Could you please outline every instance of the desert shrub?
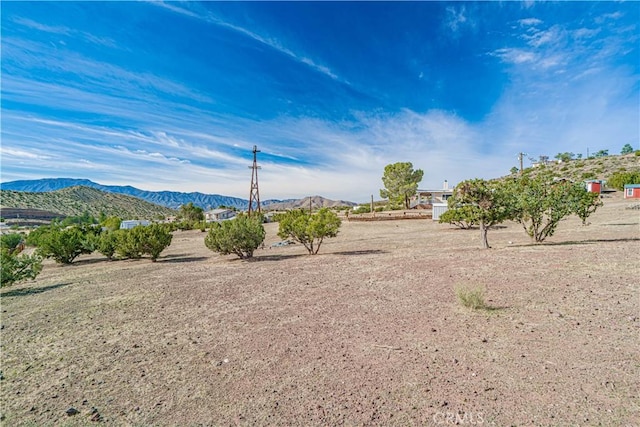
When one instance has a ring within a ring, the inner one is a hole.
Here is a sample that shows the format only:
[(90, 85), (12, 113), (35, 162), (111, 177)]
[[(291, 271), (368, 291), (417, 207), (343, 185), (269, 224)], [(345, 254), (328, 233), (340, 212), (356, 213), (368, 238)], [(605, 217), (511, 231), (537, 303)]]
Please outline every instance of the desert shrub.
[(38, 247), (39, 245), (40, 239), (50, 231), (52, 227), (50, 226), (40, 226), (30, 231), (26, 238), (26, 245), (33, 247)]
[(205, 239), (205, 246), (211, 250), (219, 253), (223, 255), (234, 254), (243, 259), (251, 258), (254, 252), (263, 242), (266, 234), (260, 217), (240, 215), (233, 219), (217, 223), (212, 223), (211, 227)]
[(588, 171), (590, 172), (586, 172), (581, 175), (581, 179), (585, 180), (589, 179), (593, 179), (597, 178), (597, 175), (592, 171)]
[(607, 184), (611, 187), (615, 188), (619, 190), (623, 190), (625, 184), (640, 184), (640, 170), (635, 171), (619, 171), (612, 174), (607, 180)]
[(290, 211), (281, 217), (279, 224), (279, 229), (278, 236), (284, 239), (291, 239), (300, 243), (305, 247), (310, 254), (317, 254), (325, 238), (329, 238), (337, 236), (341, 223), (341, 221), (335, 213), (330, 211), (326, 208), (322, 208), (316, 213), (312, 215), (305, 211), (299, 210)]
[(122, 221), (120, 217), (110, 216), (112, 217), (108, 217), (100, 224), (104, 227), (110, 230), (114, 231), (119, 229)]
[(487, 305), (484, 298), (484, 289), (480, 287), (470, 288), (461, 286), (455, 287), (455, 292), (458, 300), (464, 307), (476, 310), (479, 309), (486, 309)]
[(448, 209), (447, 211), (440, 215), (439, 222), (442, 223), (447, 223), (455, 226), (462, 229), (470, 229), (477, 223), (477, 219), (473, 215), (473, 210), (471, 206), (460, 206), (460, 207)]
[(102, 232), (98, 239), (97, 246), (97, 251), (106, 256), (110, 261), (112, 258), (116, 251), (118, 239), (116, 230)]
[(9, 286), (17, 282), (29, 279), (35, 279), (42, 269), (42, 260), (40, 256), (36, 255), (17, 255), (11, 252), (8, 248), (2, 247), (0, 250), (0, 287)]
[(634, 154), (636, 157), (640, 157), (640, 150), (636, 150), (634, 153)]
[(161, 224), (153, 224), (146, 226), (139, 225), (129, 230), (115, 230), (116, 248), (116, 253), (123, 258), (139, 259), (145, 254), (150, 255), (152, 261), (155, 262), (163, 250), (171, 244), (172, 236), (170, 228)]
[(371, 213), (371, 207), (369, 204), (365, 204), (363, 205), (359, 205), (354, 211), (355, 214)]
[(155, 262), (163, 250), (171, 244), (172, 239), (172, 235), (168, 228), (160, 224), (152, 224), (142, 228), (142, 253), (150, 255), (152, 261)]
[(123, 258), (138, 259), (142, 257), (143, 252), (142, 241), (142, 233), (137, 231), (145, 226), (138, 225), (132, 229), (122, 229), (114, 231), (116, 242), (116, 252), (119, 257)]
[(0, 237), (0, 249), (5, 249), (10, 253), (14, 253), (24, 242), (24, 238), (21, 234), (13, 233), (5, 234)]
[(91, 253), (95, 250), (96, 240), (95, 232), (89, 227), (74, 226), (62, 229), (54, 226), (39, 238), (37, 251), (42, 257), (54, 259), (57, 263), (64, 264), (70, 264), (78, 255)]

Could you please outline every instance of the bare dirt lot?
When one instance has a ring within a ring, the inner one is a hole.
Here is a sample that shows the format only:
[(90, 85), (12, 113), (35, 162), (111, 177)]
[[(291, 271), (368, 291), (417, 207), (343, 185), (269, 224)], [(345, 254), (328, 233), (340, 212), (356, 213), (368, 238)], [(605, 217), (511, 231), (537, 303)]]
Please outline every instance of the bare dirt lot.
[[(308, 256), (301, 245), (258, 250), (250, 262), (212, 253), (203, 245), (204, 232), (176, 232), (172, 243), (156, 264), (148, 260), (107, 262), (101, 255), (82, 256), (72, 266), (60, 267), (48, 261), (37, 280), (2, 290), (2, 377), (0, 381), (3, 425), (85, 425), (99, 422), (114, 425), (418, 425), (617, 426), (640, 426), (639, 378), (640, 370), (640, 210), (624, 209), (633, 203), (610, 197), (584, 228), (576, 218), (561, 222), (556, 235), (535, 246), (519, 225), (510, 223), (489, 232), (490, 250), (480, 249), (478, 230), (458, 230), (429, 220), (344, 223), (338, 237), (325, 242), (317, 256)], [(455, 296), (455, 286), (484, 286), (491, 309), (475, 311), (462, 307)], [(276, 241), (277, 224), (267, 224), (267, 245)], [(79, 413), (66, 415), (70, 407)]]

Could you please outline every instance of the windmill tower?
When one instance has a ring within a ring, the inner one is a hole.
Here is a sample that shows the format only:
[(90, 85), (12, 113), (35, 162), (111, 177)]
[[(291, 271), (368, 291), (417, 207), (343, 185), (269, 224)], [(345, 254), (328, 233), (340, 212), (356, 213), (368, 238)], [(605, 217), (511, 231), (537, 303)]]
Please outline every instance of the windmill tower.
[[(252, 168), (252, 174), (250, 194), (249, 201), (248, 214), (250, 217), (253, 211), (261, 212), (259, 192), (258, 181), (258, 170), (261, 167), (257, 165), (257, 153), (260, 152), (254, 144), (253, 151), (253, 165), (249, 167)], [(254, 209), (254, 202), (257, 205)]]

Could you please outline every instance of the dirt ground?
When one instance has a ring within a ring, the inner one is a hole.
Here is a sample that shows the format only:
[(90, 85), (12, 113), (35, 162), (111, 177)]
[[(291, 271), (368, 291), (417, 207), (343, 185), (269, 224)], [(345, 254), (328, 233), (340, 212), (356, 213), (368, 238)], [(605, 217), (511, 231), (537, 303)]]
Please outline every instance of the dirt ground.
[[(101, 255), (82, 256), (70, 266), (60, 267), (48, 261), (37, 280), (1, 290), (2, 425), (163, 425), (197, 426), (256, 425), (317, 426), (350, 425), (640, 426), (640, 210), (624, 209), (633, 203), (610, 197), (584, 228), (578, 219), (563, 220), (554, 236), (535, 246), (519, 225), (510, 223), (489, 232), (490, 250), (480, 249), (479, 230), (460, 230), (428, 220), (344, 223), (338, 238), (326, 240), (317, 256), (308, 256), (301, 245), (261, 249), (250, 262), (215, 254), (204, 247), (204, 232), (178, 232), (157, 263), (144, 260), (107, 262)], [(472, 311), (457, 302), (454, 287), (484, 287), (490, 310)], [(267, 246), (277, 241), (277, 224), (267, 224)], [(79, 412), (73, 416), (66, 413), (72, 407)]]

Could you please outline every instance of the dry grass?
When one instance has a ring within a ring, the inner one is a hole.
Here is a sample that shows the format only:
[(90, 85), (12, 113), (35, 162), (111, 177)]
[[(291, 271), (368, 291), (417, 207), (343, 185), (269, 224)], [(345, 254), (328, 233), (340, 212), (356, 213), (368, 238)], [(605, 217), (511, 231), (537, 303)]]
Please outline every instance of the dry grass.
[[(88, 425), (95, 408), (106, 424), (114, 425), (433, 425), (449, 412), (482, 417), (486, 425), (640, 425), (638, 373), (640, 368), (638, 300), (640, 223), (637, 211), (624, 208), (629, 204), (619, 199), (605, 199), (605, 206), (590, 218), (591, 226), (582, 227), (578, 218), (562, 221), (556, 234), (543, 244), (533, 245), (520, 226), (513, 224), (489, 232), (493, 250), (480, 249), (479, 231), (455, 229), (426, 220), (368, 223), (344, 223), (339, 237), (325, 242), (319, 255), (307, 256), (300, 245), (260, 250), (250, 262), (215, 254), (204, 248), (204, 232), (178, 232), (156, 264), (147, 259), (109, 262), (99, 255), (83, 256), (71, 266), (60, 267), (48, 262), (37, 281), (2, 290), (2, 379), (0, 383), (3, 425)], [(491, 286), (485, 304), (499, 308), (489, 316), (461, 309), (452, 290), (453, 284)], [(277, 240), (277, 224), (267, 225), (267, 245)], [(81, 413), (67, 417), (69, 406)]]
[(454, 289), (459, 302), (465, 307), (475, 310), (484, 309), (488, 308), (488, 307), (485, 301), (485, 293), (484, 288), (480, 287), (472, 287), (458, 286)]

